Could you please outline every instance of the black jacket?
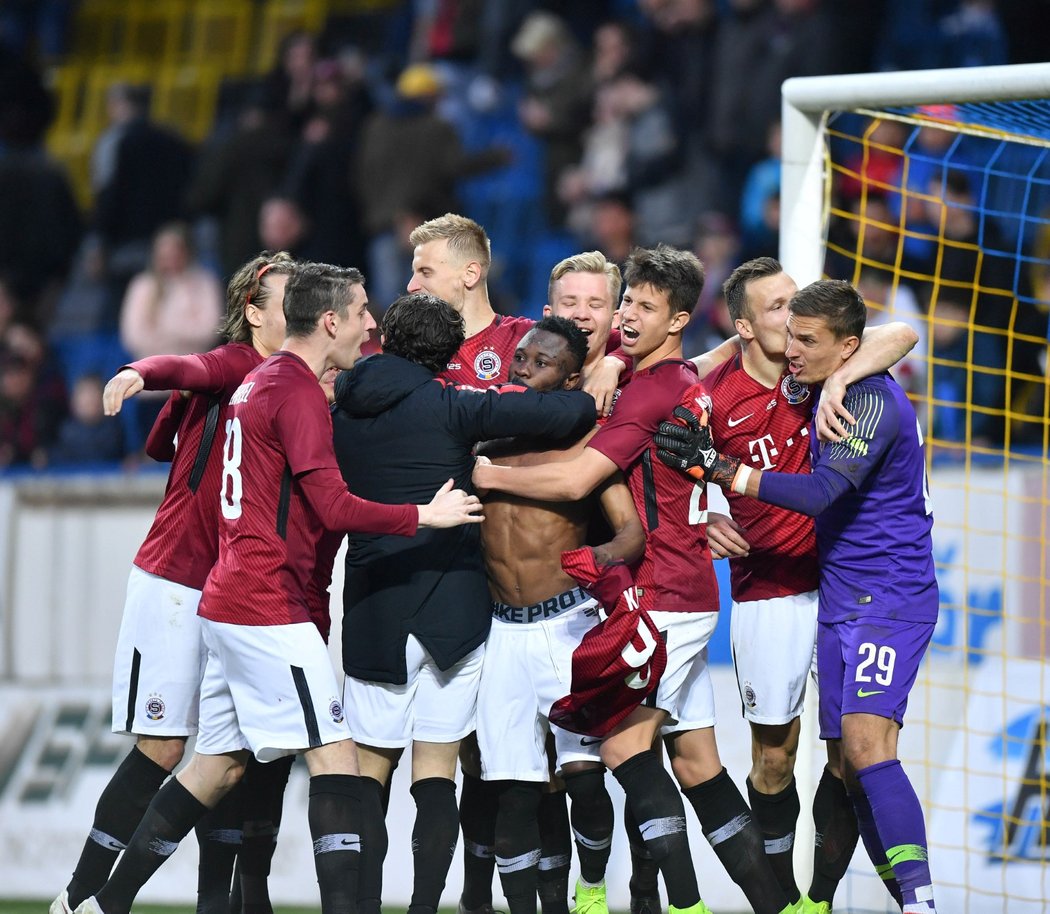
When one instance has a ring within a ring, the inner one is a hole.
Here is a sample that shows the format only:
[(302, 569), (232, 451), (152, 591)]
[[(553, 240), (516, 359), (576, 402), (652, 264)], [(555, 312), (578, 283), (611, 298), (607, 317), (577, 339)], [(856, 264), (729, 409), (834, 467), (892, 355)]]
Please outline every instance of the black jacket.
[[(333, 420), (335, 448), (344, 480), (357, 496), (385, 503), (426, 503), (450, 477), (457, 487), (472, 492), (473, 447), (478, 441), (522, 434), (551, 438), (579, 437), (594, 426), (594, 399), (580, 391), (540, 393), (513, 384), (487, 390), (453, 387), (420, 365), (387, 353), (368, 358), (337, 378)], [(344, 588), (343, 665), (346, 674), (365, 680), (403, 684), (407, 679), (405, 651), (407, 636), (414, 633), (442, 671), (449, 668), (485, 641), (490, 625), (490, 601), (476, 524), (445, 530), (422, 529), (413, 537), (350, 535)]]

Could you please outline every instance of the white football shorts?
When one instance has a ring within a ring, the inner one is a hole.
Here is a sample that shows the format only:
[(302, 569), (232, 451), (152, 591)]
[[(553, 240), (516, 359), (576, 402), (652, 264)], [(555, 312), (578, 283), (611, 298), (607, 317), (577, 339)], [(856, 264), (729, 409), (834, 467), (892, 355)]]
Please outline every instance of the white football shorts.
[(661, 728), (661, 735), (666, 736), (676, 732), (713, 727), (716, 721), (714, 697), (708, 664), (708, 643), (718, 623), (719, 612), (684, 612), (650, 611), (649, 615), (664, 638), (668, 656), (666, 668), (655, 693), (645, 701), (644, 705), (668, 711), (669, 719)]
[(350, 738), (335, 673), (327, 647), (313, 622), (266, 626), (240, 625), (201, 619), (203, 637), (209, 653), (201, 690), (200, 727), (195, 751), (203, 755), (216, 755), (248, 748), (261, 762), (271, 761), (284, 756)]
[(197, 734), (201, 683), (206, 657), (197, 610), (202, 592), (156, 576), (133, 566), (130, 573), (114, 662), (112, 701), (112, 728), (114, 732), (153, 737), (188, 737)]
[(816, 643), (818, 591), (810, 591), (803, 594), (732, 604), (731, 641), (744, 718), (753, 723), (772, 725), (786, 724), (801, 714), (808, 678), (811, 674), (816, 684)]
[(548, 731), (554, 735), (558, 770), (566, 763), (578, 761), (600, 762), (600, 739), (573, 733), (549, 724), (548, 715), (553, 703), (571, 692), (572, 654), (586, 633), (600, 620), (598, 603), (577, 587), (554, 599), (564, 608), (538, 622), (510, 621), (537, 616), (527, 609), (494, 604), (494, 619), (487, 643), (478, 704), (478, 735), (483, 779), (546, 782), (550, 775), (545, 744)]
[(343, 696), (353, 737), (359, 744), (379, 748), (405, 748), (415, 741), (441, 743), (457, 742), (475, 730), (477, 699), (485, 648), (484, 643), (445, 671), (441, 671), (416, 637), (409, 634), (406, 644), (407, 683), (399, 684), (368, 681), (349, 676), (345, 678)]

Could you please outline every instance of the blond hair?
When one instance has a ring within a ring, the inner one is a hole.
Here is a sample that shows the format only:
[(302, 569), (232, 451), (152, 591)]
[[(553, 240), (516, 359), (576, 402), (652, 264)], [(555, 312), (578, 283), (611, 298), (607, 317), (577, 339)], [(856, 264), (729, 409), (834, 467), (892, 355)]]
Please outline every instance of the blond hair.
[(622, 285), (622, 278), (618, 266), (609, 260), (600, 251), (589, 251), (563, 259), (552, 269), (548, 286), (548, 304), (553, 305), (554, 285), (568, 273), (589, 273), (606, 276), (612, 304), (614, 311), (617, 306)]
[(491, 262), (491, 243), (484, 229), (476, 221), (460, 215), (449, 213), (427, 221), (416, 227), (409, 236), (410, 244), (417, 246), (443, 239), (447, 240), (449, 251), (461, 258), (464, 263), (474, 261), (480, 264), (483, 277), (487, 275)]
[(249, 302), (264, 310), (269, 304), (269, 288), (263, 281), (264, 275), (292, 275), (296, 265), (291, 255), (284, 251), (274, 252), (264, 251), (240, 267), (229, 280), (226, 293), (227, 311), (220, 333), (229, 342), (251, 342), (252, 328), (246, 318), (245, 312)]

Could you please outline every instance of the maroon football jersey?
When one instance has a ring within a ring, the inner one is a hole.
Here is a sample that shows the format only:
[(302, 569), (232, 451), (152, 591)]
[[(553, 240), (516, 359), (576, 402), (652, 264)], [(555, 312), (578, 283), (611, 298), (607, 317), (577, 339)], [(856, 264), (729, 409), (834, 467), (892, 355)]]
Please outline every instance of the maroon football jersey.
[[(151, 527), (134, 560), (136, 566), (147, 572), (200, 591), (218, 556), (219, 483), (222, 472), (222, 446), (228, 401), (247, 373), (261, 363), (262, 357), (252, 346), (241, 343), (230, 343), (205, 353), (180, 357), (151, 357), (129, 365), (142, 375), (147, 390), (181, 389), (190, 379), (198, 392), (186, 400), (177, 427), (177, 440), (164, 496)], [(218, 408), (213, 420), (214, 434), (198, 479), (194, 475), (213, 399)], [(158, 420), (163, 423), (165, 415), (177, 412), (178, 404), (172, 404)]]
[(658, 461), (652, 439), (661, 421), (669, 418), (685, 392), (697, 384), (696, 368), (690, 361), (668, 359), (634, 374), (630, 383), (619, 392), (612, 416), (586, 445), (607, 456), (624, 472), (646, 534), (646, 551), (634, 576), (644, 608), (665, 611), (717, 611), (719, 607), (718, 589), (702, 518), (707, 504), (705, 487)]
[(459, 386), (485, 388), (507, 380), (513, 356), (520, 340), (536, 324), (532, 318), (497, 315), (491, 324), (480, 332), (466, 339), (439, 376)]
[(666, 666), (666, 646), (654, 622), (640, 605), (630, 570), (623, 563), (597, 567), (590, 546), (561, 553), (562, 569), (607, 609), (607, 617), (588, 631), (573, 652), (570, 694), (554, 702), (549, 713), (550, 721), (566, 730), (602, 737), (628, 716), (657, 686)]
[[(743, 367), (739, 353), (708, 374), (703, 381), (713, 400), (709, 424), (718, 451), (741, 459), (743, 464), (766, 472), (809, 473), (809, 425), (813, 404), (813, 391), (786, 372), (772, 391), (750, 376)], [(813, 519), (804, 515), (726, 491), (733, 518), (746, 530), (745, 536), (751, 546), (749, 556), (729, 559), (733, 600), (743, 602), (799, 594), (817, 589), (819, 575)]]
[(341, 495), (343, 529), (409, 535), (415, 531), (418, 513), (414, 506), (385, 506), (357, 499), (346, 492), (333, 449), (331, 416), (325, 396), (312, 371), (300, 357), (284, 351), (276, 353), (246, 377), (232, 397), (225, 425), (219, 497), (219, 557), (205, 585), (198, 613), (211, 621), (240, 624), (267, 625), (315, 621), (319, 600), (310, 593), (324, 523), (304, 492), (304, 485), (326, 484), (328, 491)]

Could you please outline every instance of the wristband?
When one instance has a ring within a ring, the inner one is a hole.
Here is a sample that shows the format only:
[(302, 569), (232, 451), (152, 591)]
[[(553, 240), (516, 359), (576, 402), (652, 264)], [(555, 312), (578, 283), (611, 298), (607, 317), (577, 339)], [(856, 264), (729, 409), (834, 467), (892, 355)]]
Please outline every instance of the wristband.
[(740, 464), (731, 484), (732, 491), (741, 495), (746, 495), (747, 484), (752, 474), (752, 468)]

